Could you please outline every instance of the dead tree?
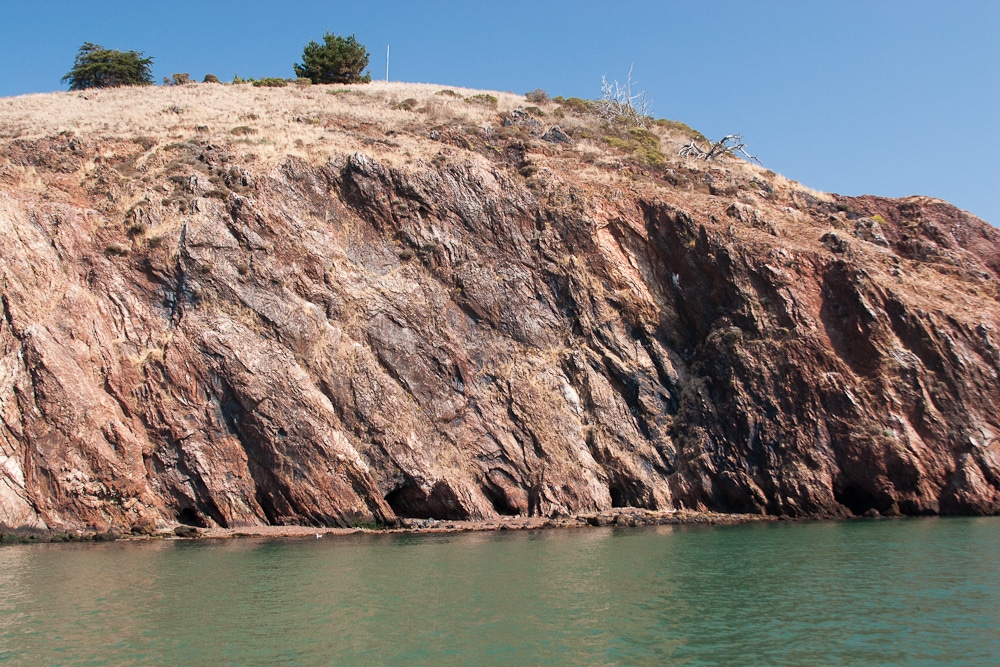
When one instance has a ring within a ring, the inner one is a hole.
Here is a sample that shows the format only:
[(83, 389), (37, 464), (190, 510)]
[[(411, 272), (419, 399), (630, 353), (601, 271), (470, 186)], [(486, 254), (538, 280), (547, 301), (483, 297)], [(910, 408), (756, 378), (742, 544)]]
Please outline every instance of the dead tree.
[(631, 125), (645, 125), (650, 118), (651, 102), (647, 100), (645, 89), (637, 93), (632, 92), (633, 83), (632, 78), (633, 67), (631, 66), (624, 84), (616, 81), (608, 82), (605, 76), (602, 76), (602, 98), (596, 102), (595, 108), (597, 115), (609, 122), (623, 121)]
[(731, 134), (724, 137), (720, 140), (710, 144), (707, 150), (700, 147), (693, 139), (678, 151), (679, 156), (695, 159), (712, 160), (720, 156), (737, 152), (743, 155), (747, 160), (761, 164), (757, 157), (748, 153), (741, 134)]

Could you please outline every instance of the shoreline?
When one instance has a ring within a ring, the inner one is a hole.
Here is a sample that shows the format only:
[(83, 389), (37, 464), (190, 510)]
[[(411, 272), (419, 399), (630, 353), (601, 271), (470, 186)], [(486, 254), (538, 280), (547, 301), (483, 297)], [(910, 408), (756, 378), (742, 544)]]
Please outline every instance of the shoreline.
[(397, 526), (320, 527), (297, 525), (264, 525), (227, 528), (215, 527), (204, 528), (180, 524), (148, 534), (117, 533), (112, 531), (13, 529), (0, 525), (0, 545), (72, 542), (140, 541), (164, 539), (210, 540), (253, 538), (317, 538), (364, 534), (422, 534), (567, 529), (602, 527), (632, 527), (666, 525), (727, 525), (800, 519), (754, 514), (735, 514), (686, 510), (650, 510), (638, 508), (616, 508), (612, 510), (554, 517), (505, 516), (483, 520), (450, 520), (402, 518)]
[(262, 525), (227, 528), (217, 527), (201, 527), (179, 524), (145, 533), (117, 533), (113, 530), (54, 529), (14, 528), (0, 524), (0, 547), (18, 544), (66, 543), (167, 540), (283, 539), (296, 539), (334, 537), (362, 534), (382, 535), (395, 534), (445, 534), (452, 533), (581, 529), (597, 527), (692, 526), (715, 526), (754, 523), (864, 520), (921, 517), (869, 515), (856, 516), (820, 515), (800, 517), (687, 510), (651, 510), (639, 508), (625, 507), (601, 511), (552, 517), (503, 516), (485, 520), (454, 520), (403, 518), (394, 526), (361, 525), (349, 527), (322, 527), (303, 525)]
[(731, 525), (744, 523), (778, 521), (779, 517), (748, 514), (733, 514), (684, 510), (657, 511), (634, 508), (616, 508), (615, 510), (558, 517), (505, 516), (496, 519), (478, 520), (400, 519), (400, 526), (377, 528), (360, 526), (345, 528), (320, 528), (309, 526), (263, 526), (197, 529), (196, 539), (226, 539), (271, 537), (280, 538), (333, 536), (359, 534), (415, 534), (567, 529), (602, 527), (633, 527), (663, 525)]

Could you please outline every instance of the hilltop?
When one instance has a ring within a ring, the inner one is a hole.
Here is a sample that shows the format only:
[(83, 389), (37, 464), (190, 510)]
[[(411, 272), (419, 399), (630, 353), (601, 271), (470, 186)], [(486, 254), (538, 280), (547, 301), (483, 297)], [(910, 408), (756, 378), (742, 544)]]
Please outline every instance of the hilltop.
[(627, 507), (803, 516), (997, 513), (1000, 509), (1000, 236), (992, 226), (937, 199), (850, 197), (821, 193), (728, 154), (710, 163), (677, 156), (699, 133), (678, 121), (611, 124), (581, 100), (530, 102), (519, 95), (423, 85), (374, 83), (367, 85), (262, 87), (210, 84), (57, 93), (0, 99), (0, 525), (152, 531), (179, 523), (210, 527), (392, 524), (403, 518), (486, 520), (507, 515), (559, 516)]

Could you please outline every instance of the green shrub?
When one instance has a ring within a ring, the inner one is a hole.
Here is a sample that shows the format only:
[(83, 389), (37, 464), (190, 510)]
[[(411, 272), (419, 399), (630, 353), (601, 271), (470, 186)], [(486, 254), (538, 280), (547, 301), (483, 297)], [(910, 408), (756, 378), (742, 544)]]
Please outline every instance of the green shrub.
[(392, 107), (395, 109), (401, 110), (405, 110), (409, 111), (414, 109), (418, 105), (418, 101), (414, 98), (408, 98)]
[(203, 79), (203, 83), (222, 83), (217, 76), (209, 73), (205, 75)]
[(173, 86), (180, 85), (184, 85), (190, 83), (190, 77), (188, 73), (175, 73), (170, 77), (164, 77), (163, 81), (165, 85)]
[(565, 110), (571, 111), (578, 114), (585, 114), (591, 112), (594, 107), (594, 102), (575, 97), (571, 97), (563, 100), (561, 103), (561, 107)]
[(651, 131), (640, 127), (634, 127), (629, 130), (630, 137), (644, 147), (658, 148), (660, 145), (660, 137)]
[(254, 87), (286, 87), (288, 82), (282, 78), (269, 77), (265, 78), (259, 79), (251, 81)]
[(340, 84), (367, 83), (371, 80), (370, 73), (361, 74), (369, 64), (369, 55), (364, 45), (360, 44), (353, 34), (346, 38), (327, 32), (324, 36), (324, 44), (321, 45), (311, 40), (304, 48), (301, 64), (293, 64), (296, 76), (308, 78), (314, 83), (320, 84), (342, 83)]
[(619, 136), (608, 135), (603, 137), (604, 141), (613, 147), (628, 151), (637, 162), (657, 165), (664, 164), (665, 156), (661, 149), (660, 137), (651, 131), (640, 127), (631, 127), (626, 134)]
[(662, 118), (654, 121), (654, 125), (670, 130), (678, 131), (683, 134), (688, 138), (700, 141), (709, 142), (706, 137), (686, 124), (680, 121)]
[(69, 83), (69, 90), (79, 90), (91, 88), (102, 88), (153, 84), (151, 66), (153, 58), (144, 58), (142, 52), (131, 51), (125, 52), (109, 49), (86, 41), (80, 48), (76, 56), (73, 68), (60, 81)]
[(469, 104), (480, 106), (495, 110), (498, 105), (498, 98), (492, 95), (486, 94), (478, 94), (465, 98), (465, 102)]
[(528, 106), (524, 108), (524, 111), (534, 116), (540, 117), (544, 117), (546, 115), (544, 111), (542, 111), (539, 107), (535, 106)]
[(609, 145), (613, 147), (625, 150), (632, 150), (634, 147), (634, 143), (620, 137), (606, 136), (602, 138)]
[(443, 89), (434, 94), (438, 96), (445, 96), (459, 98), (462, 96), (454, 90), (447, 89)]

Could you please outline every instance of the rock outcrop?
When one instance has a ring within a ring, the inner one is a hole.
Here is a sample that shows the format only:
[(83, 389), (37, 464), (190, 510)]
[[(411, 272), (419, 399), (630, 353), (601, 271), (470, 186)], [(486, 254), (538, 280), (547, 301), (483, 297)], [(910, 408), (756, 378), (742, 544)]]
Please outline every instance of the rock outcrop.
[(409, 518), (463, 519), (598, 512), (614, 507), (694, 509), (799, 516), (882, 514), (994, 514), (1000, 510), (1000, 237), (992, 226), (937, 199), (825, 196), (733, 159), (721, 166), (589, 164), (583, 141), (557, 146), (502, 134), (463, 135), (445, 124), (426, 143), (437, 158), (395, 161), (377, 157), (359, 137), (356, 152), (262, 158), (252, 143), (199, 140), (195, 130), (181, 142), (117, 134), (51, 132), (0, 143), (0, 524), (128, 529), (175, 524), (231, 527), (264, 524), (360, 525)]

